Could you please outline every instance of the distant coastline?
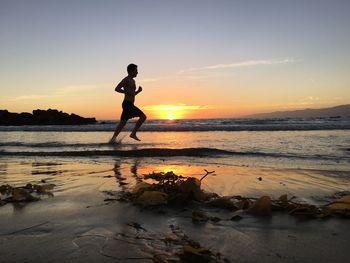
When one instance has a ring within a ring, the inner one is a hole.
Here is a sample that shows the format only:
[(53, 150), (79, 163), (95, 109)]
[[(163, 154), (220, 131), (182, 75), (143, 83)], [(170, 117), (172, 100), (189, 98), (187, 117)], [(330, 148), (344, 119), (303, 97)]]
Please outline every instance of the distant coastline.
[(74, 113), (70, 114), (54, 109), (43, 110), (37, 109), (30, 113), (26, 112), (18, 113), (13, 113), (6, 110), (0, 110), (0, 126), (11, 126), (34, 125), (81, 125), (92, 124), (97, 123), (96, 118), (85, 118), (75, 114)]
[(346, 104), (348, 105), (341, 105), (333, 107), (324, 108), (318, 109), (308, 109), (288, 111), (280, 111), (265, 113), (261, 113), (249, 115), (244, 116), (244, 118), (306, 118), (329, 117), (350, 117), (350, 104)]

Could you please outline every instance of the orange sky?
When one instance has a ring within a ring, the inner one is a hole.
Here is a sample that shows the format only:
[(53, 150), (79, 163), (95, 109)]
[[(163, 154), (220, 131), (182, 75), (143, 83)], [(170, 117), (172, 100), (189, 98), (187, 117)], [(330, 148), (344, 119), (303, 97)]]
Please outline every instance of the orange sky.
[[(30, 112), (35, 109), (56, 109), (98, 119), (120, 119), (122, 96), (113, 89), (126, 74), (126, 66), (133, 62), (139, 66), (139, 74), (135, 82), (144, 89), (136, 98), (136, 105), (146, 112), (149, 118), (212, 118), (239, 117), (254, 113), (311, 108), (320, 108), (350, 103), (350, 28), (349, 3), (345, 1), (335, 4), (330, 1), (322, 1), (316, 5), (307, 1), (277, 1), (278, 4), (267, 1), (199, 1), (149, 1), (139, 1), (136, 6), (133, 1), (105, 1), (101, 3), (74, 1), (25, 1), (19, 4), (14, 1), (6, 1), (0, 4), (0, 34), (2, 38), (0, 50), (0, 108), (15, 112)], [(115, 10), (125, 10), (116, 14)]]
[[(254, 113), (311, 108), (319, 108), (345, 104), (350, 101), (347, 97), (338, 97), (334, 95), (322, 96), (308, 96), (311, 92), (305, 87), (310, 83), (300, 84), (306, 91), (295, 93), (295, 84), (282, 81), (276, 83), (272, 80), (265, 84), (260, 79), (256, 89), (253, 85), (244, 88), (244, 82), (237, 77), (226, 84), (219, 85), (218, 89), (214, 84), (224, 80), (211, 80), (204, 78), (206, 80), (187, 81), (186, 76), (182, 80), (178, 77), (176, 81), (168, 78), (164, 81), (160, 79), (152, 81), (135, 78), (136, 82), (143, 86), (143, 90), (136, 98), (136, 103), (147, 115), (149, 119), (209, 118), (219, 118), (240, 117)], [(51, 93), (8, 98), (4, 97), (0, 98), (2, 107), (14, 112), (31, 111), (38, 108), (43, 109), (53, 108), (87, 117), (95, 117), (100, 120), (113, 119), (119, 119), (121, 112), (121, 105), (124, 95), (113, 91), (118, 81), (114, 83), (105, 83), (97, 85), (73, 85), (58, 89)], [(282, 91), (277, 88), (275, 92), (271, 92), (273, 86), (277, 86), (283, 83), (291, 85)]]

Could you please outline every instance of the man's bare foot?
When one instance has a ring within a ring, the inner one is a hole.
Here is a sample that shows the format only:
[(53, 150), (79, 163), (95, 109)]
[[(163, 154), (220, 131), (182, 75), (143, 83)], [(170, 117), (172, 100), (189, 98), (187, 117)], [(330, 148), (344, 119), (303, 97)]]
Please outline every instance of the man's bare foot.
[(130, 138), (132, 138), (138, 141), (142, 141), (135, 135), (137, 134), (130, 134)]

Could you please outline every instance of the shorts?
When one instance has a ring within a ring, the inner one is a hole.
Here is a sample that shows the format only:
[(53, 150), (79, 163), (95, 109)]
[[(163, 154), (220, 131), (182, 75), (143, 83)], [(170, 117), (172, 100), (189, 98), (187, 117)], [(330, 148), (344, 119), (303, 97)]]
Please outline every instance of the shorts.
[(144, 115), (144, 114), (139, 108), (135, 106), (132, 102), (124, 100), (122, 104), (123, 111), (121, 115), (121, 120), (127, 120), (136, 117), (140, 117)]

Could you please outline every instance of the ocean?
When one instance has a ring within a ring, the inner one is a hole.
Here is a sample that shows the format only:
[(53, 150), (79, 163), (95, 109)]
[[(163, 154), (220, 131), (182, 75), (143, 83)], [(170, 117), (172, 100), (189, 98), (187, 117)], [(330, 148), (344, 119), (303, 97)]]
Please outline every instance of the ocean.
[[(125, 171), (130, 174), (129, 170), (135, 169), (135, 159), (141, 175), (148, 172), (173, 170), (186, 176), (200, 175), (204, 169), (216, 170), (219, 175), (216, 179), (207, 179), (207, 188), (228, 195), (230, 191), (250, 193), (255, 190), (284, 192), (285, 188), (279, 189), (283, 183), (282, 177), (290, 183), (288, 191), (292, 194), (310, 195), (308, 189), (314, 189), (313, 193), (322, 192), (329, 193), (350, 190), (350, 118), (320, 118), (300, 119), (287, 118), (283, 119), (207, 119), (185, 120), (147, 120), (138, 135), (142, 142), (134, 141), (128, 136), (135, 121), (130, 122), (120, 136), (121, 142), (115, 145), (107, 144), (118, 122), (114, 121), (101, 121), (94, 125), (70, 126), (0, 126), (0, 178), (7, 183), (19, 183), (28, 180), (36, 181), (39, 175), (46, 179), (61, 174), (70, 169), (61, 164), (71, 167), (77, 164), (82, 164), (78, 170), (83, 174), (83, 166), (103, 163), (113, 168), (119, 161), (118, 167), (126, 166)], [(274, 175), (274, 182), (280, 181), (278, 186), (271, 189), (271, 185), (257, 185), (256, 182), (236, 188), (242, 180), (235, 173), (242, 176), (253, 175), (257, 178), (263, 175), (267, 178)]]

